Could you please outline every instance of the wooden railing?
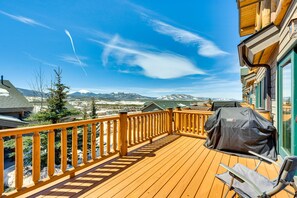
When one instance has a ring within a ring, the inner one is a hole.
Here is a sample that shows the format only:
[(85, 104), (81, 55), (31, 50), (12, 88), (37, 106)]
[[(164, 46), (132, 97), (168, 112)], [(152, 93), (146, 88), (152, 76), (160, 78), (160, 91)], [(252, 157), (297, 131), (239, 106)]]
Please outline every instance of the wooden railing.
[(174, 129), (176, 132), (181, 134), (194, 136), (202, 138), (206, 138), (205, 129), (204, 130), (204, 125), (209, 116), (213, 114), (215, 112), (209, 111), (174, 111)]
[[(129, 114), (122, 112), (116, 116), (80, 121), (56, 124), (32, 127), (9, 129), (0, 131), (0, 197), (4, 192), (4, 142), (8, 139), (14, 139), (15, 143), (15, 190), (4, 195), (9, 196), (15, 196), (20, 195), (36, 188), (47, 184), (68, 175), (74, 177), (76, 172), (82, 169), (100, 161), (117, 153), (121, 156), (126, 155), (128, 148), (140, 143), (147, 141), (152, 141), (153, 138), (163, 134), (172, 132), (172, 121), (170, 125), (169, 120), (172, 120), (172, 110), (167, 111), (162, 111), (146, 113)], [(32, 137), (32, 183), (28, 186), (23, 186), (24, 176), (24, 160), (23, 141), (24, 137)], [(47, 179), (41, 179), (41, 138), (46, 137), (47, 149), (47, 160), (46, 164), (47, 168)], [(81, 163), (79, 163), (78, 146), (78, 137), (82, 138), (81, 145), (82, 155)], [(60, 173), (54, 173), (57, 167), (55, 161), (59, 153), (60, 165)], [(57, 154), (57, 142), (60, 143), (60, 150)]]

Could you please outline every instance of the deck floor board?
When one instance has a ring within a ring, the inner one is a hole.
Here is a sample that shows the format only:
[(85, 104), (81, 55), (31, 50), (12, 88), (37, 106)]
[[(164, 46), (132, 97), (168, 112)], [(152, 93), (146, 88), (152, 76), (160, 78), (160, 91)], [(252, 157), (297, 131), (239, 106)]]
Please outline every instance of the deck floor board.
[[(22, 196), (31, 197), (93, 197), (153, 197), (223, 197), (229, 188), (216, 178), (215, 175), (226, 171), (218, 165), (222, 163), (232, 167), (238, 162), (252, 169), (256, 166), (258, 160), (233, 156), (223, 153), (207, 149), (203, 146), (204, 140), (195, 138), (176, 135), (170, 135), (157, 140), (151, 144), (147, 144), (129, 152), (128, 156), (122, 158), (116, 157), (85, 171), (73, 178), (67, 179), (49, 188), (41, 187), (36, 194), (32, 194), (28, 193)], [(271, 179), (276, 178), (279, 167), (262, 163), (258, 172)], [(276, 196), (276, 198), (285, 197), (293, 197), (284, 191)], [(227, 197), (231, 197), (234, 192), (229, 192)]]

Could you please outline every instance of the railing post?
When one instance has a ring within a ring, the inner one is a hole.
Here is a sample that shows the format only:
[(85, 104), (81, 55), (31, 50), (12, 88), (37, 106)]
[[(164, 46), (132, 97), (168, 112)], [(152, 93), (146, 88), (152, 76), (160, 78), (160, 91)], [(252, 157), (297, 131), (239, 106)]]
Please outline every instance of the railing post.
[(169, 124), (168, 131), (168, 135), (174, 134), (173, 133), (172, 125), (173, 117), (173, 108), (169, 108), (167, 109), (168, 111), (168, 126)]
[(55, 171), (55, 132), (53, 130), (49, 130), (48, 133), (48, 147), (47, 145), (48, 155), (47, 161), (48, 169), (48, 175), (50, 178), (54, 175)]
[[(179, 133), (181, 129), (181, 114), (180, 113), (176, 113), (176, 118), (175, 116), (174, 121), (176, 124), (176, 129)], [(176, 111), (181, 111), (181, 107), (176, 107)]]
[(119, 147), (120, 153), (119, 151), (120, 156), (124, 156), (127, 155), (127, 112), (125, 111), (121, 111), (119, 114), (120, 119), (119, 120), (119, 138)]
[(40, 178), (40, 146), (40, 136), (39, 132), (34, 132), (33, 139), (33, 147), (32, 164), (33, 166), (32, 179), (34, 183), (34, 184), (38, 183), (38, 182)]
[(0, 197), (4, 191), (4, 142), (2, 137), (0, 137)]
[(20, 191), (23, 185), (23, 170), (24, 172), (23, 165), (23, 142), (22, 135), (20, 134), (18, 135), (16, 135), (15, 139), (16, 143), (15, 150), (15, 186), (16, 190)]

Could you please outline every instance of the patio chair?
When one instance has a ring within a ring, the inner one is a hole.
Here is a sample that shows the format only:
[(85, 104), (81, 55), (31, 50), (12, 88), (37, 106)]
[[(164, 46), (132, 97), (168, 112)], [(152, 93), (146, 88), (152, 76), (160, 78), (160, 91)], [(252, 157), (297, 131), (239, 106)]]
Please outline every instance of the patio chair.
[[(283, 190), (297, 197), (297, 188), (294, 183), (293, 178), (297, 169), (297, 156), (289, 156), (285, 158), (281, 167), (279, 173), (278, 177), (272, 181), (258, 173), (257, 170), (262, 161), (271, 164), (273, 163), (279, 165), (275, 162), (267, 158), (253, 152), (249, 152), (255, 156), (260, 159), (260, 161), (254, 170), (252, 170), (241, 164), (237, 164), (232, 168), (229, 167), (223, 164), (219, 164), (228, 171), (224, 173), (216, 175), (217, 178), (221, 180), (224, 184), (228, 185), (229, 189), (225, 195), (225, 198), (229, 192), (229, 191), (234, 190), (234, 196), (236, 193), (240, 197), (245, 197), (252, 198), (259, 197), (263, 198), (270, 197), (274, 195)], [(286, 189), (285, 189), (289, 184), (293, 187), (295, 192), (292, 192)]]

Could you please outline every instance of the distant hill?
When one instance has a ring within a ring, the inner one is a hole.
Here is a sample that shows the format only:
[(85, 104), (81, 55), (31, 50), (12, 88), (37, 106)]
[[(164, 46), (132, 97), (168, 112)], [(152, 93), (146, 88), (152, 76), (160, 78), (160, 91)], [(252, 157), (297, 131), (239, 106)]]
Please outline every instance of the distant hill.
[(19, 90), (24, 96), (31, 97), (35, 97), (37, 95), (41, 95), (39, 93), (41, 92), (37, 92), (32, 90), (20, 88), (17, 88), (17, 90)]
[(116, 92), (108, 93), (109, 94), (98, 93), (98, 94), (84, 90), (80, 91), (69, 94), (69, 97), (74, 98), (88, 98), (92, 97), (100, 99), (113, 100), (152, 100), (157, 99), (153, 97), (143, 96), (139, 94), (133, 93)]

